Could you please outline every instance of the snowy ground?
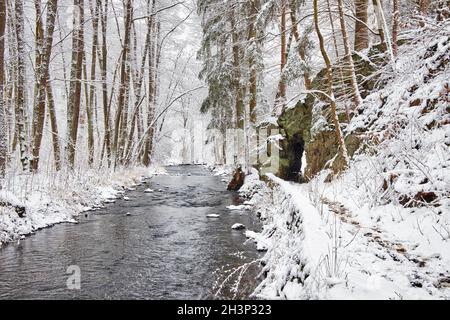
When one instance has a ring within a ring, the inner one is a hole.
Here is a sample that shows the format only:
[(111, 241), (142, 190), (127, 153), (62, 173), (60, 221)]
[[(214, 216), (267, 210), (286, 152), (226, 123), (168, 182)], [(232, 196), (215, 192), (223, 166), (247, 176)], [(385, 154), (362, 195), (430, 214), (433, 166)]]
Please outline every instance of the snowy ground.
[(293, 184), (269, 174), (267, 184), (259, 181), (256, 172), (249, 176), (241, 192), (265, 222), (262, 233), (247, 231), (247, 236), (255, 240), (259, 248), (268, 250), (264, 258), (264, 279), (255, 292), (256, 296), (264, 298), (299, 299), (450, 299), (450, 91), (449, 74), (450, 49), (449, 24), (438, 31), (431, 30), (415, 43), (401, 47), (394, 73), (387, 71), (385, 77), (389, 85), (365, 98), (360, 112), (345, 129), (345, 133), (359, 133), (364, 142), (362, 151), (354, 157), (348, 169), (331, 182), (324, 182), (329, 172), (325, 171), (306, 184)]
[(362, 209), (350, 205), (348, 201), (338, 202), (346, 197), (334, 197), (333, 184), (321, 183), (319, 187), (323, 189), (319, 199), (316, 190), (312, 190), (310, 184), (296, 184), (284, 181), (274, 176), (269, 176), (271, 188), (263, 185), (254, 178), (244, 186), (243, 192), (244, 196), (253, 190), (259, 189), (248, 202), (253, 204), (255, 209), (266, 220), (262, 233), (247, 231), (246, 235), (256, 241), (259, 250), (268, 250), (263, 259), (265, 278), (256, 290), (255, 295), (261, 298), (284, 299), (450, 299), (450, 241), (440, 237), (433, 227), (436, 223), (426, 208), (418, 209), (412, 214), (410, 209), (391, 205)]
[(75, 217), (82, 212), (102, 207), (104, 203), (111, 202), (118, 197), (123, 195), (126, 189), (140, 183), (143, 179), (156, 174), (162, 174), (166, 171), (162, 168), (155, 166), (149, 168), (141, 167), (122, 169), (112, 172), (108, 170), (91, 170), (82, 174), (77, 174), (65, 172), (60, 172), (50, 177), (45, 173), (30, 175), (18, 175), (12, 173), (6, 177), (3, 188), (0, 192), (0, 202), (23, 206), (26, 208), (26, 216), (21, 219), (15, 210), (10, 207), (0, 206), (0, 246), (4, 243), (16, 240), (37, 230), (62, 222), (76, 223)]

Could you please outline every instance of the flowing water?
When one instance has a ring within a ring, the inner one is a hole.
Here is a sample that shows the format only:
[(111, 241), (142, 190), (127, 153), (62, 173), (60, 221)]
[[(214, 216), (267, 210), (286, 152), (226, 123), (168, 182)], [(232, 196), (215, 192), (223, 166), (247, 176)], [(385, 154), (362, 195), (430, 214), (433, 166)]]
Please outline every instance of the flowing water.
[[(241, 201), (236, 193), (227, 191), (225, 183), (201, 166), (178, 166), (167, 168), (169, 174), (154, 176), (134, 191), (128, 191), (126, 195), (131, 201), (120, 199), (102, 209), (81, 215), (78, 224), (61, 224), (39, 231), (23, 240), (5, 246), (0, 252), (0, 298), (5, 299), (178, 299), (247, 298), (258, 282), (256, 278), (259, 271), (259, 255), (251, 241), (247, 241), (242, 230), (231, 230), (233, 223), (241, 223), (251, 230), (258, 230), (260, 226), (257, 218), (248, 210), (227, 210), (226, 205), (237, 204)], [(70, 276), (67, 269), (72, 265), (78, 266), (80, 270), (80, 289), (68, 289), (67, 281)], [(153, 193), (143, 193), (146, 188), (154, 189)], [(209, 218), (209, 214), (219, 214), (218, 218)]]

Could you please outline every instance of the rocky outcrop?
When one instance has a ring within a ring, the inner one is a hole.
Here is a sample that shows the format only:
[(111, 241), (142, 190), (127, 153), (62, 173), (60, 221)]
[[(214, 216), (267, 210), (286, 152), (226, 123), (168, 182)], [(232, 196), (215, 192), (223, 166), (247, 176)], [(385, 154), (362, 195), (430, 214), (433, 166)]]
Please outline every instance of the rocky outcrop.
[[(291, 181), (302, 182), (312, 177), (325, 168), (330, 168), (335, 174), (343, 168), (343, 163), (338, 154), (338, 144), (336, 140), (333, 123), (329, 113), (330, 109), (327, 103), (318, 99), (317, 95), (308, 94), (304, 100), (298, 102), (295, 107), (283, 110), (278, 120), (278, 125), (284, 138), (281, 142), (279, 169), (277, 174), (280, 178)], [(380, 45), (371, 48), (367, 56), (358, 53), (352, 54), (360, 86), (360, 92), (363, 98), (372, 91), (383, 86), (375, 72), (379, 67), (385, 63), (384, 56), (380, 52)], [(333, 68), (334, 78), (335, 95), (337, 99), (345, 95), (351, 94), (350, 89), (349, 77), (342, 73), (337, 63)], [(360, 140), (357, 134), (346, 135), (345, 141), (350, 157), (354, 154), (360, 146)], [(325, 70), (321, 70), (316, 76), (312, 84), (314, 90), (326, 91)], [(353, 116), (353, 112), (347, 112), (342, 108), (338, 114), (340, 122), (345, 125)], [(303, 153), (306, 153), (306, 165), (304, 177), (301, 172)], [(347, 80), (341, 81), (342, 77)]]
[(278, 176), (290, 181), (303, 182), (303, 177), (301, 173), (302, 161), (302, 157), (305, 147), (305, 141), (310, 141), (310, 131), (311, 125), (312, 107), (314, 99), (310, 94), (304, 102), (300, 102), (293, 108), (284, 110), (278, 120), (278, 124), (284, 139), (280, 141), (280, 145), (281, 149), (279, 153), (279, 170), (277, 174)]

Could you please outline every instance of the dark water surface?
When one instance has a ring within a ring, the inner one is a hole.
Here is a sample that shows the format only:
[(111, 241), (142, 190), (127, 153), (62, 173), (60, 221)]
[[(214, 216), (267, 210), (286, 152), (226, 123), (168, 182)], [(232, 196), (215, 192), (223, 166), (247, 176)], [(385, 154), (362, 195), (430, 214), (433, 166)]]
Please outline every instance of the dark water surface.
[[(258, 263), (254, 263), (244, 272), (236, 292), (236, 280), (246, 267), (240, 267), (259, 258), (252, 241), (246, 242), (244, 232), (230, 229), (234, 223), (241, 223), (251, 230), (258, 230), (260, 226), (257, 218), (250, 211), (228, 210), (226, 205), (239, 204), (240, 200), (236, 193), (226, 191), (224, 183), (200, 166), (177, 166), (168, 168), (169, 175), (154, 176), (135, 190), (126, 192), (131, 201), (121, 199), (103, 209), (79, 217), (79, 224), (61, 224), (41, 231), (19, 242), (6, 245), (0, 252), (0, 298), (5, 299), (189, 299), (222, 298), (246, 298), (257, 284)], [(66, 283), (69, 276), (66, 272), (69, 265), (78, 265), (81, 271), (81, 290), (68, 290)], [(219, 284), (232, 273), (216, 297)], [(207, 218), (208, 214), (219, 214), (219, 218)], [(146, 188), (154, 189), (154, 193), (143, 193)]]

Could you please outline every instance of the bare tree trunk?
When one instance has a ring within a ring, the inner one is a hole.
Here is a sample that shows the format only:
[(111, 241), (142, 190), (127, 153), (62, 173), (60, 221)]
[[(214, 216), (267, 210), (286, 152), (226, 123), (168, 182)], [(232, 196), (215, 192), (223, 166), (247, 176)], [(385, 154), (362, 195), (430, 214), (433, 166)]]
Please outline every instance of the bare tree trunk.
[(348, 166), (349, 160), (348, 155), (344, 140), (343, 135), (340, 128), (340, 124), (338, 119), (335, 100), (333, 92), (333, 79), (332, 66), (327, 52), (325, 48), (325, 42), (320, 30), (319, 24), (318, 11), (318, 0), (314, 0), (314, 22), (315, 28), (319, 41), (320, 49), (321, 53), (326, 65), (327, 87), (327, 97), (330, 103), (332, 117), (335, 128), (336, 139), (338, 143), (340, 152), (344, 163), (344, 167)]
[[(47, 25), (45, 39), (44, 37), (42, 25), (39, 18), (38, 20), (36, 29), (36, 43), (38, 50), (36, 60), (37, 63), (36, 68), (37, 72), (36, 81), (36, 95), (34, 105), (33, 130), (32, 169), (34, 171), (38, 170), (40, 149), (42, 140), (45, 117), (45, 109), (47, 82), (49, 78), (49, 68), (53, 42), (53, 34), (55, 29), (55, 25), (57, 12), (57, 0), (49, 0), (47, 7), (47, 17), (46, 21)], [(36, 14), (41, 15), (40, 0), (35, 0)]]
[(234, 126), (238, 130), (234, 136), (234, 152), (233, 156), (234, 164), (237, 165), (241, 156), (240, 146), (242, 143), (242, 138), (241, 133), (244, 128), (245, 121), (244, 120), (245, 115), (244, 111), (245, 107), (244, 102), (246, 87), (241, 81), (242, 77), (241, 70), (241, 61), (243, 57), (243, 53), (239, 42), (241, 38), (236, 24), (239, 22), (239, 8), (234, 8), (230, 13), (230, 20), (232, 32), (232, 42), (233, 64), (233, 68), (234, 72), (233, 77), (233, 81), (234, 91), (236, 96), (235, 101), (235, 122)]
[(277, 100), (277, 105), (280, 110), (285, 105), (286, 96), (286, 85), (284, 77), (284, 71), (286, 64), (287, 57), (286, 50), (286, 9), (287, 3), (286, 5), (286, 0), (281, 0), (280, 6), (281, 6), (280, 28), (281, 33), (280, 52), (281, 56), (280, 57), (280, 77), (278, 93)]
[[(292, 27), (292, 32), (298, 45), (298, 52), (300, 57), (302, 61), (306, 62), (305, 60), (306, 58), (305, 45), (301, 43), (300, 42), (300, 36), (298, 32), (297, 22), (296, 9), (296, 4), (297, 0), (291, 0), (290, 9), (290, 15)], [(306, 90), (311, 90), (312, 86), (312, 84), (309, 73), (305, 71), (303, 76), (304, 80), (304, 83)]]
[(55, 106), (51, 84), (48, 80), (46, 84), (47, 85), (46, 89), (48, 105), (48, 108), (50, 119), (52, 134), (53, 151), (56, 171), (61, 169), (61, 154), (60, 149), (59, 136)]
[(102, 49), (100, 65), (102, 88), (103, 117), (104, 119), (104, 145), (106, 150), (107, 162), (109, 166), (111, 156), (111, 149), (110, 126), (110, 110), (108, 100), (107, 73), (107, 27), (108, 5), (108, 0), (104, 0), (105, 2), (103, 8), (101, 1), (103, 0), (96, 0), (99, 5), (101, 17), (102, 43)]
[(398, 47), (398, 42), (397, 44), (398, 38), (398, 21), (399, 11), (398, 4), (398, 0), (393, 0), (392, 15), (392, 45), (393, 55), (397, 57)]
[(382, 0), (373, 0), (378, 4), (377, 7), (377, 19), (379, 18), (381, 22), (381, 29), (383, 30), (384, 38), (384, 44), (385, 50), (388, 54), (392, 64), (391, 65), (395, 72), (396, 67), (395, 64), (395, 58), (393, 52), (391, 39), (390, 38), (390, 34), (388, 26), (385, 17), (382, 2)]
[(29, 164), (28, 147), (26, 133), (25, 95), (25, 83), (26, 79), (25, 74), (25, 59), (26, 55), (25, 51), (24, 32), (24, 21), (23, 0), (15, 0), (15, 26), (16, 32), (17, 54), (17, 82), (16, 103), (17, 131), (20, 150), (20, 160), (24, 171), (29, 171)]
[[(132, 116), (130, 132), (129, 133), (126, 151), (125, 154), (127, 160), (129, 160), (131, 156), (132, 145), (134, 133), (137, 126), (139, 132), (139, 123), (140, 107), (143, 101), (142, 92), (142, 85), (144, 77), (146, 61), (150, 48), (151, 44), (152, 28), (150, 21), (147, 26), (147, 33), (145, 39), (145, 45), (144, 50), (141, 61), (140, 69), (136, 73), (138, 78), (134, 80), (135, 92), (135, 104)], [(148, 1), (148, 5), (150, 5), (150, 1)], [(151, 9), (148, 10), (151, 12)]]
[(241, 55), (241, 50), (239, 44), (239, 35), (236, 29), (236, 20), (235, 16), (237, 13), (234, 9), (231, 13), (230, 19), (232, 31), (232, 41), (233, 61), (234, 73), (233, 77), (234, 81), (234, 89), (236, 96), (235, 104), (236, 122), (236, 128), (240, 129), (244, 129), (244, 112), (243, 91), (241, 81), (241, 69), (240, 65)]
[(355, 6), (355, 28), (354, 51), (360, 51), (364, 49), (368, 48), (369, 42), (369, 37), (367, 25), (368, 19), (368, 0), (354, 0)]
[(419, 25), (422, 27), (426, 26), (425, 25), (425, 23), (424, 18), (428, 16), (429, 7), (430, 3), (430, 0), (419, 0), (418, 2), (420, 17)]
[(428, 14), (430, 2), (430, 0), (419, 0), (419, 12), (420, 12), (422, 16), (427, 16)]
[(98, 45), (98, 23), (99, 19), (98, 14), (99, 1), (95, 0), (94, 5), (92, 0), (90, 0), (90, 8), (92, 17), (93, 39), (91, 54), (92, 58), (91, 63), (90, 78), (89, 99), (90, 100), (86, 101), (87, 107), (88, 134), (88, 162), (91, 166), (93, 162), (94, 152), (94, 145), (93, 122), (93, 112), (95, 105), (96, 94), (95, 89), (97, 55)]
[(80, 111), (83, 62), (84, 42), (84, 0), (74, 0), (74, 7), (77, 8), (74, 12), (73, 22), (74, 26), (72, 49), (72, 61), (71, 68), (69, 97), (68, 110), (68, 136), (67, 157), (69, 166), (73, 168), (75, 163), (76, 146), (77, 142), (78, 126)]
[(355, 69), (349, 42), (348, 35), (346, 29), (344, 14), (343, 1), (341, 0), (337, 0), (338, 2), (339, 17), (341, 27), (341, 31), (343, 39), (345, 54), (345, 59), (348, 66), (348, 71), (350, 74), (350, 81), (353, 99), (355, 110), (361, 103), (361, 97), (358, 86)]
[[(144, 150), (143, 153), (142, 161), (145, 166), (149, 166), (150, 164), (151, 152), (153, 147), (154, 129), (155, 104), (156, 98), (155, 99), (156, 93), (156, 57), (157, 51), (156, 47), (157, 37), (155, 30), (155, 25), (154, 16), (152, 16), (148, 22), (151, 32), (150, 47), (148, 60), (149, 70), (148, 106), (147, 120), (147, 124), (148, 132), (146, 133)], [(155, 0), (152, 0), (152, 5), (149, 14), (154, 11), (155, 7)]]
[[(336, 58), (339, 62), (340, 58), (340, 55), (337, 41), (336, 34), (332, 12), (331, 6), (330, 4), (330, 0), (327, 0), (327, 6), (331, 29), (332, 32), (333, 44), (335, 51)], [(342, 64), (338, 64), (337, 67), (339, 71), (339, 80), (340, 84), (343, 94), (345, 94), (345, 86), (344, 71), (344, 67)], [(345, 101), (345, 109), (347, 121), (350, 122), (350, 114), (348, 106), (347, 101)]]
[[(254, 54), (256, 53), (252, 52), (249, 56), (248, 62), (250, 73), (249, 81), (250, 91), (249, 89), (250, 97), (249, 104), (250, 122), (255, 125), (256, 121), (256, 117), (257, 95), (257, 68)], [(248, 40), (249, 44), (253, 46), (253, 50), (256, 50), (257, 43), (258, 39), (256, 39), (256, 30), (255, 26), (256, 16), (258, 12), (259, 4), (259, 0), (250, 0), (249, 3), (249, 13)]]
[(127, 66), (130, 43), (130, 35), (132, 23), (132, 0), (124, 0), (125, 19), (124, 26), (125, 39), (122, 51), (121, 60), (121, 75), (117, 108), (114, 127), (114, 140), (112, 149), (115, 163), (120, 162), (121, 153), (119, 149), (123, 146), (119, 145), (120, 134), (121, 132), (121, 121), (124, 122), (123, 118), (127, 92), (128, 80), (128, 66)]
[[(0, 6), (0, 179), (4, 176), (6, 166), (7, 152), (7, 130), (6, 121), (7, 123), (6, 111), (4, 101), (4, 93), (5, 75), (4, 62), (5, 40), (6, 16), (6, 5), (5, 1), (1, 1)], [(0, 183), (0, 190), (2, 187)]]
[(373, 5), (376, 17), (378, 29), (378, 33), (380, 38), (382, 51), (385, 52), (387, 49), (387, 47), (385, 35), (383, 25), (381, 2), (378, 1), (380, 0), (373, 0)]
[(11, 147), (11, 155), (16, 151), (18, 142), (18, 129), (16, 108), (17, 96), (17, 65), (18, 67), (17, 58), (17, 40), (15, 30), (16, 30), (15, 19), (15, 14), (12, 0), (5, 3), (7, 7), (6, 9), (7, 21), (7, 30), (6, 34), (8, 43), (8, 53), (10, 58), (10, 62), (8, 65), (9, 74), (8, 75), (8, 82), (6, 100), (6, 108), (8, 112), (10, 126), (9, 128), (9, 143)]

